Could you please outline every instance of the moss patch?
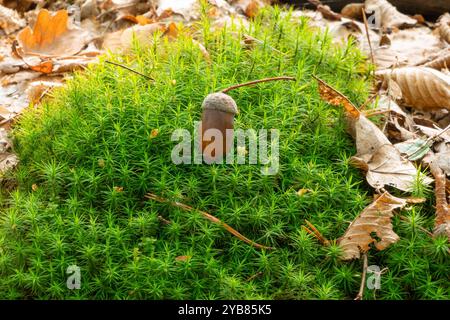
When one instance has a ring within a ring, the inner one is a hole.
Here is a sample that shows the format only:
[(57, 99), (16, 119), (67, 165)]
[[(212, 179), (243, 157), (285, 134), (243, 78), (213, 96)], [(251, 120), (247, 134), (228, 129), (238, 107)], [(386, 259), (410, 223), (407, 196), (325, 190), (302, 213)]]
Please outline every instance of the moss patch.
[[(154, 82), (109, 64), (102, 63), (77, 76), (49, 102), (24, 114), (14, 132), (21, 163), (13, 178), (18, 179), (19, 188), (3, 197), (4, 206), (0, 215), (0, 298), (179, 299), (332, 299), (353, 298), (359, 287), (361, 262), (340, 262), (338, 246), (323, 247), (300, 228), (309, 219), (329, 240), (342, 236), (348, 225), (369, 201), (361, 174), (349, 166), (348, 159), (355, 152), (351, 138), (346, 134), (342, 111), (320, 101), (312, 72), (330, 82), (356, 102), (364, 102), (368, 88), (363, 71), (364, 59), (352, 45), (342, 49), (334, 48), (326, 35), (312, 33), (303, 18), (294, 23), (278, 9), (270, 9), (256, 18), (247, 31), (235, 26), (211, 33), (206, 19), (197, 28), (213, 62), (208, 62), (190, 36), (182, 33), (174, 43), (157, 34), (151, 47), (136, 47), (131, 55), (110, 58), (156, 78)], [(279, 75), (293, 75), (298, 81), (269, 83), (230, 92), (240, 110), (234, 128), (249, 129), (277, 128), (280, 132), (280, 171), (274, 176), (261, 175), (260, 165), (173, 165), (170, 154), (177, 142), (171, 141), (172, 132), (179, 127), (193, 131), (194, 122), (200, 120), (202, 101), (207, 94), (237, 83)], [(377, 295), (381, 298), (444, 298), (448, 293), (445, 278), (448, 273), (448, 259), (437, 248), (446, 245), (414, 231), (404, 230), (402, 241), (386, 251), (372, 255), (368, 262), (390, 268)], [(256, 242), (277, 248), (269, 251), (256, 249), (237, 239), (196, 212), (186, 212), (169, 205), (143, 199), (148, 192), (209, 212)], [(68, 290), (66, 270), (72, 264), (81, 268), (81, 290)], [(263, 41), (248, 48), (241, 43), (243, 32)], [(300, 197), (296, 191), (302, 188), (311, 190)], [(423, 251), (434, 253), (424, 258)], [(191, 259), (176, 259), (187, 255)]]

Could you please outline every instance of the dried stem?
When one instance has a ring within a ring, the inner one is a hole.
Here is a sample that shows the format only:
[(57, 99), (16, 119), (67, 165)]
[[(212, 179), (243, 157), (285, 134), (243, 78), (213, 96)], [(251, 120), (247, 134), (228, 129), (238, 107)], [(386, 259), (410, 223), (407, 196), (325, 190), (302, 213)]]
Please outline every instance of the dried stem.
[(257, 248), (264, 249), (275, 249), (272, 247), (268, 247), (257, 243), (249, 239), (244, 236), (227, 224), (223, 222), (219, 219), (208, 213), (203, 211), (197, 210), (185, 204), (177, 202), (173, 202), (167, 199), (158, 196), (151, 193), (145, 195), (146, 198), (162, 203), (167, 203), (171, 205), (182, 209), (186, 211), (197, 211), (203, 215), (203, 217), (221, 226), (236, 237), (241, 240)]
[(362, 11), (363, 19), (365, 27), (366, 35), (367, 37), (370, 50), (371, 60), (373, 65), (375, 65), (375, 62), (373, 50), (371, 43), (369, 32), (369, 29), (366, 14), (364, 8), (362, 8), (361, 11)]
[(127, 70), (144, 77), (148, 79), (149, 80), (154, 81), (154, 79), (153, 78), (135, 70), (129, 67), (122, 64), (121, 64), (107, 60), (105, 60), (105, 62), (122, 68)]
[(367, 99), (359, 108), (360, 110), (364, 110), (370, 102), (371, 103), (378, 95), (378, 93), (376, 93), (374, 94)]
[(368, 265), (368, 259), (366, 251), (362, 256), (363, 256), (363, 270), (361, 280), (360, 288), (358, 293), (354, 300), (363, 300), (364, 290), (366, 282), (366, 277)]
[(322, 245), (329, 246), (330, 244), (329, 240), (326, 239), (314, 225), (307, 220), (305, 220), (305, 222), (308, 226), (309, 227), (303, 226), (302, 226), (304, 230), (318, 239), (318, 240)]
[(248, 86), (260, 83), (273, 81), (288, 80), (293, 81), (297, 80), (293, 77), (285, 76), (279, 76), (281, 77), (263, 78), (265, 79), (256, 80), (245, 83), (234, 85), (229, 87), (222, 90), (221, 91), (222, 93), (226, 93), (230, 91), (241, 87)]
[(393, 111), (391, 110), (387, 109), (389, 110), (381, 110), (369, 111), (366, 113), (363, 114), (367, 117), (371, 117), (373, 116), (389, 113)]

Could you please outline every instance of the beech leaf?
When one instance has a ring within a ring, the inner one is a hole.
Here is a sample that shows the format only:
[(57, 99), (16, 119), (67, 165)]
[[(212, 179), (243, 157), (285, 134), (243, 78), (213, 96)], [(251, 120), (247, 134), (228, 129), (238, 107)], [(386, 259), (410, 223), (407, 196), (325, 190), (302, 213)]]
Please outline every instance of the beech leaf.
[(358, 217), (352, 222), (343, 236), (339, 240), (339, 246), (344, 250), (343, 260), (349, 260), (359, 258), (361, 254), (367, 252), (370, 248), (372, 242), (378, 250), (382, 250), (399, 240), (399, 236), (393, 231), (391, 220), (393, 214), (393, 210), (402, 208), (407, 204), (407, 200), (395, 197), (386, 192), (364, 209)]
[(424, 67), (407, 67), (398, 69), (378, 71), (376, 74), (385, 80), (392, 79), (397, 83), (402, 91), (402, 100), (405, 105), (421, 109), (428, 109), (445, 108), (450, 109), (450, 76), (433, 69)]
[(48, 10), (44, 9), (39, 12), (33, 30), (29, 26), (19, 32), (17, 38), (26, 55), (27, 54), (34, 54), (58, 56), (65, 55), (74, 55), (82, 50), (86, 43), (87, 33), (80, 29), (73, 27), (69, 30), (68, 25), (68, 14), (67, 10), (61, 10), (52, 15)]

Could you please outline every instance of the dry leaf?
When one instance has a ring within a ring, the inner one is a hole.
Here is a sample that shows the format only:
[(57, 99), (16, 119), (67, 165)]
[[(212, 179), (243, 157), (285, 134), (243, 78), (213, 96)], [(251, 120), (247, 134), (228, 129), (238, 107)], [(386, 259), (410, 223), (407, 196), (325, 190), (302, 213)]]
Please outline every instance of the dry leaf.
[(335, 106), (344, 106), (345, 109), (350, 116), (355, 119), (359, 118), (360, 112), (347, 97), (326, 83), (322, 80), (314, 76), (314, 78), (318, 81), (319, 87), (319, 93), (322, 99), (327, 102)]
[(154, 22), (153, 20), (146, 17), (142, 15), (135, 16), (131, 15), (125, 15), (120, 18), (126, 20), (127, 20), (140, 25), (144, 25), (149, 24)]
[[(407, 192), (411, 192), (413, 187), (417, 180), (418, 172), (415, 166), (409, 161), (401, 156), (398, 150), (392, 144), (385, 144), (379, 148), (372, 154), (368, 154), (361, 156), (355, 156), (351, 158), (351, 163), (357, 167), (366, 171), (366, 179), (369, 184), (376, 189), (380, 189), (387, 185)], [(429, 184), (433, 181), (428, 177), (424, 177), (422, 182), (425, 184)]]
[[(370, 13), (374, 13), (375, 17), (375, 23), (379, 23), (381, 28), (386, 29), (386, 28), (399, 27), (413, 26), (417, 24), (417, 21), (401, 13), (392, 5), (386, 0), (365, 0), (365, 6), (366, 12)], [(381, 21), (376, 21), (379, 19)]]
[(405, 156), (408, 160), (415, 161), (422, 159), (431, 149), (432, 142), (421, 138), (415, 138), (410, 140), (395, 144), (396, 149), (400, 151), (401, 155)]
[(449, 13), (445, 13), (444, 15), (439, 18), (439, 27), (438, 27), (441, 38), (448, 43), (450, 43), (450, 15)]
[(393, 231), (391, 220), (393, 214), (393, 210), (403, 208), (407, 203), (407, 200), (395, 197), (386, 192), (365, 208), (362, 212), (350, 225), (345, 233), (339, 240), (339, 246), (343, 249), (344, 253), (342, 259), (349, 260), (359, 258), (361, 254), (367, 252), (370, 248), (372, 242), (378, 250), (383, 250), (399, 240), (399, 236)]
[(318, 5), (317, 7), (317, 11), (321, 13), (324, 18), (333, 21), (341, 21), (342, 17), (341, 15), (333, 11), (332, 11), (330, 7), (326, 5)]
[(425, 67), (431, 68), (439, 70), (444, 69), (449, 69), (450, 67), (450, 51), (449, 51), (444, 54), (440, 56), (439, 56), (432, 60), (428, 62), (423, 65)]
[(341, 11), (341, 15), (348, 18), (361, 20), (363, 19), (362, 10), (364, 9), (365, 5), (362, 3), (350, 3), (343, 7)]
[(8, 35), (24, 27), (26, 24), (25, 20), (21, 18), (20, 17), (16, 11), (5, 7), (0, 4), (0, 28), (4, 31), (6, 35)]
[(30, 68), (31, 70), (47, 74), (51, 73), (53, 70), (53, 65), (52, 61), (45, 61), (37, 65), (30, 65)]
[(450, 76), (444, 74), (434, 69), (423, 67), (406, 67), (398, 69), (378, 71), (376, 74), (385, 80), (391, 78), (398, 84), (402, 92), (402, 101), (405, 105), (421, 109), (426, 109), (445, 108), (450, 109)]
[(128, 28), (124, 30), (114, 32), (106, 35), (102, 46), (103, 49), (110, 50), (114, 52), (121, 51), (125, 52), (129, 50), (132, 46), (134, 37), (138, 41), (143, 45), (149, 45), (152, 43), (153, 39), (152, 35), (158, 31), (164, 31), (165, 27), (160, 23), (152, 23), (154, 24), (143, 25), (145, 26), (138, 25)]
[[(421, 26), (413, 29), (408, 29), (393, 31), (389, 36), (391, 42), (390, 46), (386, 46), (374, 47), (375, 62), (379, 69), (387, 69), (393, 66), (397, 67), (409, 65), (417, 65), (426, 58), (441, 51), (444, 47), (444, 45), (438, 36), (432, 32), (430, 28)], [(375, 38), (371, 35), (372, 44), (377, 43)]]
[(433, 233), (436, 235), (446, 235), (450, 240), (450, 208), (447, 200), (446, 189), (446, 179), (445, 175), (441, 169), (432, 163), (431, 167), (431, 171), (435, 179), (436, 210), (435, 228)]
[(156, 13), (160, 19), (164, 18), (169, 11), (173, 14), (177, 14), (182, 16), (187, 21), (199, 19), (200, 15), (200, 3), (196, 0), (159, 0), (158, 7)]
[[(352, 158), (352, 164), (367, 172), (366, 179), (371, 186), (378, 189), (388, 185), (404, 191), (411, 191), (417, 176), (417, 170), (411, 162), (401, 157), (400, 153), (391, 143), (379, 128), (358, 111), (354, 105), (343, 95), (320, 79), (316, 78), (319, 82), (319, 89), (321, 98), (333, 105), (344, 105), (351, 117), (348, 117), (350, 130), (356, 141), (357, 155)], [(431, 179), (425, 178), (423, 182), (427, 184), (431, 183)]]
[(260, 9), (260, 7), (257, 1), (256, 0), (252, 0), (246, 7), (244, 11), (245, 15), (250, 18), (254, 18), (258, 13)]
[(56, 56), (67, 55), (74, 55), (79, 52), (85, 45), (87, 32), (73, 27), (69, 30), (68, 25), (68, 14), (66, 10), (61, 10), (52, 15), (48, 10), (43, 9), (39, 13), (35, 24), (33, 30), (29, 27), (27, 27), (18, 33), (17, 38), (19, 43), (26, 54), (35, 54)]
[(16, 155), (12, 153), (7, 152), (11, 147), (12, 144), (8, 137), (7, 133), (4, 129), (0, 129), (0, 174), (2, 174), (16, 167), (16, 166), (19, 162), (19, 161)]
[(178, 37), (179, 30), (177, 26), (174, 22), (171, 22), (166, 28), (164, 35), (168, 36), (170, 38), (174, 38)]

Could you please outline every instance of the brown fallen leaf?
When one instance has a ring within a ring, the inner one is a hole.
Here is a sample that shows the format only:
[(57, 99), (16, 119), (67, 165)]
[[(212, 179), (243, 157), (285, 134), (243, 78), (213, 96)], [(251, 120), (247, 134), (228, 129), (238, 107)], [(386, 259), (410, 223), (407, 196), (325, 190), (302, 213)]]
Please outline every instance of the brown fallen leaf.
[[(379, 27), (383, 29), (395, 27), (404, 27), (413, 26), (417, 24), (416, 20), (407, 16), (407, 15), (401, 13), (391, 4), (386, 0), (365, 0), (365, 8), (367, 13), (373, 13), (375, 19), (374, 23), (379, 25)], [(376, 21), (379, 19), (381, 21)]]
[(344, 253), (342, 259), (347, 260), (356, 259), (360, 257), (362, 253), (366, 253), (370, 248), (372, 242), (379, 251), (383, 250), (399, 240), (399, 236), (393, 231), (391, 220), (393, 214), (393, 210), (403, 208), (407, 203), (407, 200), (395, 197), (385, 192), (372, 203), (364, 209), (358, 217), (352, 222), (343, 236), (338, 241), (339, 245), (343, 250)]
[[(377, 149), (374, 153), (361, 156), (354, 156), (350, 159), (352, 164), (366, 172), (366, 179), (369, 184), (376, 189), (380, 189), (387, 185), (406, 192), (411, 192), (417, 180), (418, 172), (417, 168), (409, 161), (401, 156), (400, 152), (391, 144), (385, 144)], [(429, 184), (433, 181), (424, 175), (422, 182), (424, 184)]]
[(350, 3), (343, 7), (341, 11), (341, 15), (348, 18), (353, 19), (357, 19), (361, 21), (363, 20), (362, 11), (365, 6), (363, 3)]
[(446, 235), (450, 239), (450, 207), (447, 200), (446, 187), (446, 177), (443, 171), (437, 166), (432, 163), (430, 167), (431, 167), (431, 171), (435, 179), (435, 185), (436, 207), (436, 212), (435, 227), (433, 233), (435, 235)]
[(360, 112), (348, 98), (337, 90), (329, 85), (325, 82), (317, 77), (313, 75), (314, 78), (318, 81), (319, 87), (319, 93), (322, 99), (327, 102), (335, 106), (344, 106), (346, 111), (352, 118), (356, 119), (360, 117)]
[(16, 167), (19, 162), (19, 161), (18, 157), (14, 154), (9, 152), (9, 149), (11, 149), (12, 144), (5, 129), (1, 128), (3, 129), (0, 129), (0, 175), (2, 175), (6, 172)]
[(133, 39), (135, 39), (143, 45), (150, 45), (153, 39), (152, 34), (159, 31), (165, 31), (166, 29), (164, 25), (160, 23), (152, 23), (144, 26), (138, 25), (122, 30), (107, 34), (104, 39), (102, 46), (103, 49), (108, 50), (115, 52), (121, 51), (125, 52), (131, 49), (133, 43)]
[(8, 35), (24, 27), (26, 24), (25, 20), (20, 17), (16, 11), (5, 7), (0, 3), (0, 28), (4, 31), (6, 35)]
[(402, 92), (402, 103), (408, 106), (421, 109), (428, 109), (445, 108), (450, 109), (450, 76), (447, 75), (434, 69), (423, 67), (406, 67), (393, 70), (385, 70), (377, 71), (376, 75), (384, 80), (391, 78), (398, 84)]
[(449, 69), (450, 67), (450, 51), (449, 49), (446, 53), (440, 56), (439, 56), (432, 60), (428, 62), (423, 65), (425, 67), (431, 68), (439, 70), (444, 69)]
[(37, 65), (30, 65), (30, 68), (31, 70), (47, 74), (51, 73), (53, 70), (53, 62), (49, 60), (47, 61), (45, 61)]
[(439, 18), (438, 23), (439, 26), (438, 27), (441, 38), (448, 43), (450, 43), (450, 15), (449, 13), (445, 13), (444, 15)]
[[(344, 106), (349, 115), (348, 121), (350, 132), (356, 141), (357, 155), (351, 158), (351, 163), (366, 172), (366, 178), (368, 183), (377, 190), (387, 185), (405, 191), (411, 191), (417, 177), (418, 172), (414, 165), (409, 161), (403, 158), (399, 152), (391, 143), (382, 131), (372, 122), (365, 117), (344, 95), (321, 80), (315, 77), (319, 82), (320, 97), (331, 104)], [(431, 183), (431, 179), (425, 177), (422, 182), (426, 184)]]
[(52, 15), (47, 9), (42, 9), (39, 13), (33, 29), (27, 27), (21, 31), (17, 36), (19, 43), (23, 49), (25, 54), (35, 54), (47, 56), (59, 56), (74, 55), (82, 50), (86, 43), (86, 32), (73, 26), (69, 30), (68, 21), (68, 14), (66, 10), (61, 10)]
[(143, 25), (149, 24), (154, 22), (155, 21), (142, 15), (135, 16), (131, 15), (125, 15), (120, 18), (121, 19), (122, 19), (130, 21), (136, 24)]
[(166, 17), (171, 16), (174, 14), (181, 16), (184, 20), (188, 21), (193, 20), (197, 20), (200, 16), (200, 3), (196, 0), (184, 0), (180, 1), (164, 0), (159, 0), (158, 5), (156, 12), (160, 20)]

